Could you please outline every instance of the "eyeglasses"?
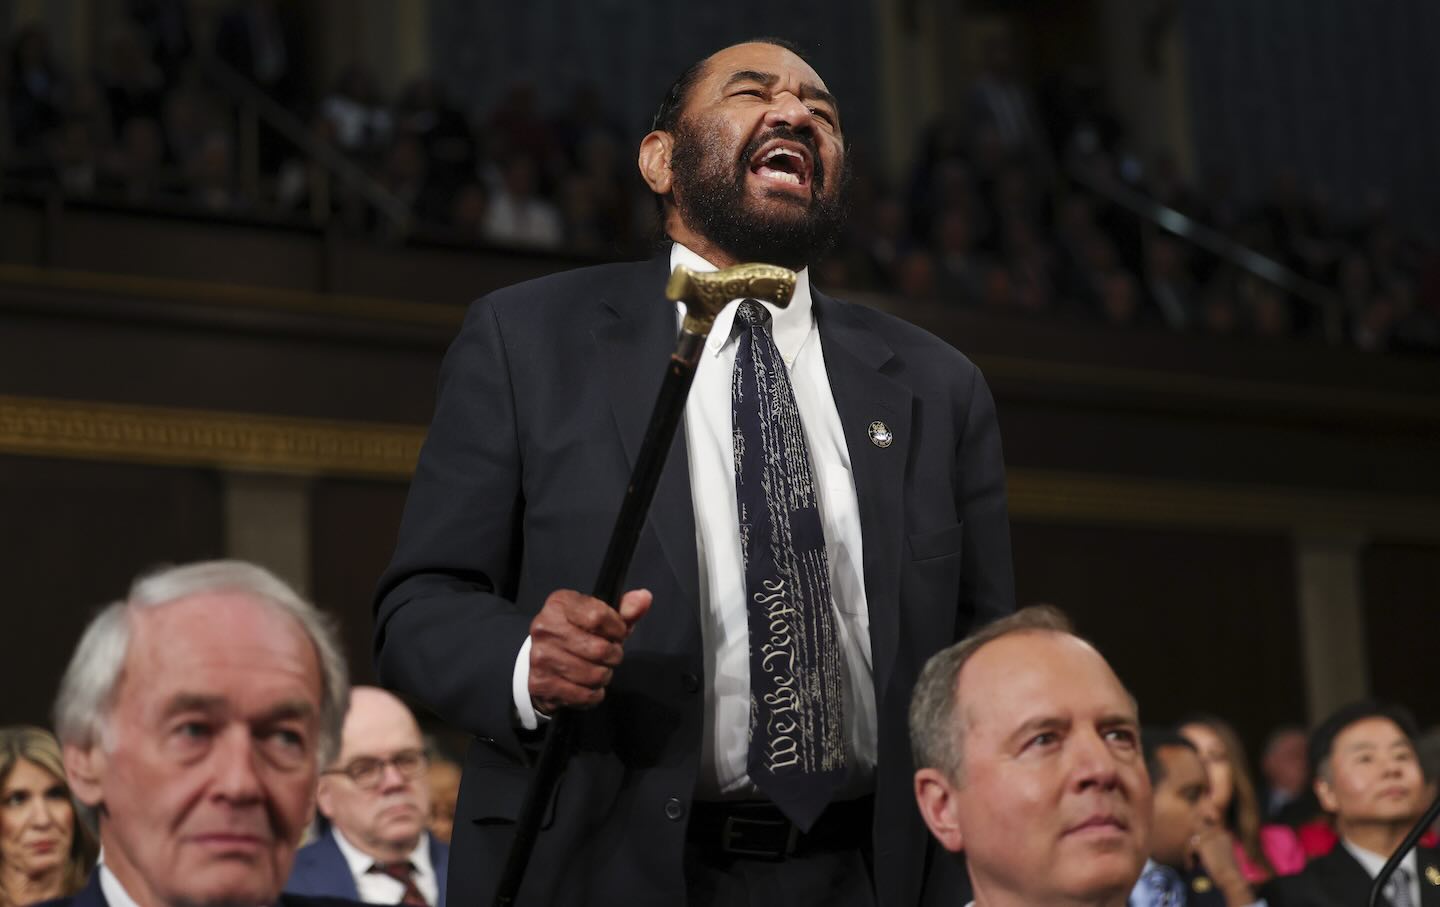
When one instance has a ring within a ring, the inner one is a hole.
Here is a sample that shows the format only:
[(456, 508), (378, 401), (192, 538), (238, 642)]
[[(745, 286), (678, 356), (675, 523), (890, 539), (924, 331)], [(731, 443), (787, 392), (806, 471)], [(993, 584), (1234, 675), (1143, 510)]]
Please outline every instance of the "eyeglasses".
[(332, 774), (344, 774), (358, 787), (365, 790), (373, 790), (379, 787), (382, 782), (386, 767), (392, 765), (403, 778), (410, 780), (417, 778), (425, 771), (429, 764), (429, 754), (423, 750), (413, 749), (399, 752), (388, 758), (361, 757), (353, 760), (342, 768), (323, 771), (321, 775)]

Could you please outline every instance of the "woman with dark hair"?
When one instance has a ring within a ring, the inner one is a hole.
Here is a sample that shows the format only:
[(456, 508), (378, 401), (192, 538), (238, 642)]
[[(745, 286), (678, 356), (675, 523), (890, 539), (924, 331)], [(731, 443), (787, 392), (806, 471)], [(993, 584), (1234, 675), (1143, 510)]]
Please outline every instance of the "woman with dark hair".
[(1179, 732), (1196, 747), (1207, 770), (1211, 797), (1226, 829), (1232, 837), (1237, 861), (1247, 880), (1252, 883), (1262, 882), (1274, 876), (1295, 874), (1305, 867), (1305, 854), (1293, 830), (1284, 825), (1264, 825), (1255, 787), (1247, 767), (1243, 746), (1233, 728), (1221, 719), (1208, 715), (1193, 715), (1179, 725)]
[(14, 726), (0, 729), (0, 907), (19, 907), (77, 893), (84, 885), (94, 861), (96, 849), (87, 827), (76, 821), (76, 812), (65, 778), (60, 748), (54, 736), (39, 727)]

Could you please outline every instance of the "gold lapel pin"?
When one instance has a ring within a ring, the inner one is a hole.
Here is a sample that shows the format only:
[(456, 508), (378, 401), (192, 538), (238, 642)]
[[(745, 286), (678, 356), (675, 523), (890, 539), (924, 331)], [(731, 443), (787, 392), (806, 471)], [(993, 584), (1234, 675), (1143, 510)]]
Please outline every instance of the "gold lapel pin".
[(1432, 886), (1440, 886), (1440, 869), (1432, 865), (1426, 867), (1424, 873), (1427, 880)]
[(880, 448), (888, 448), (893, 442), (894, 438), (893, 434), (883, 421), (876, 420), (871, 423), (868, 428), (868, 434), (873, 444)]
[(1205, 876), (1197, 876), (1192, 881), (1192, 887), (1195, 892), (1201, 894), (1208, 892), (1213, 887), (1213, 883), (1211, 879)]

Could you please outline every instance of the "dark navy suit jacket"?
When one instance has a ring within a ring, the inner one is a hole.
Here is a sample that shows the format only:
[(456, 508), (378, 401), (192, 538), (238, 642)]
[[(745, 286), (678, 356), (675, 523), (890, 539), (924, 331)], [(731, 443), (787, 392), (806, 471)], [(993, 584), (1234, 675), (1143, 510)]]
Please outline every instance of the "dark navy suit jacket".
[[(84, 888), (73, 896), (44, 902), (36, 907), (109, 907), (100, 885), (98, 866)], [(315, 897), (289, 893), (282, 893), (274, 907), (357, 907), (356, 902), (338, 897), (326, 896)]]
[[(349, 865), (335, 840), (332, 828), (316, 840), (298, 851), (290, 877), (285, 886), (285, 892), (299, 895), (326, 896), (360, 900), (357, 887)], [(428, 836), (430, 857), (438, 882), (438, 907), (445, 907), (446, 899), (449, 847), (432, 836)]]
[[(475, 739), (465, 763), (451, 847), (460, 855), (448, 884), (458, 904), (483, 904), (493, 897), (536, 755), (513, 721), (513, 670), (531, 620), (552, 590), (592, 588), (677, 336), (676, 306), (664, 297), (669, 258), (564, 272), (495, 292), (472, 308), (442, 367), (437, 407), (411, 487), (394, 559), (381, 583), (376, 622), (377, 669), (384, 685), (408, 693)], [(887, 907), (965, 903), (963, 865), (938, 853), (916, 807), (906, 715), (915, 679), (928, 656), (1015, 607), (1000, 439), (991, 393), (974, 364), (935, 336), (873, 309), (836, 300), (812, 288), (813, 308), (827, 375), (849, 453), (860, 518), (878, 728), (873, 835), (876, 900)], [(548, 811), (517, 903), (564, 907), (675, 907), (686, 901), (683, 861), (687, 813), (701, 768), (704, 663), (695, 521), (684, 431), (676, 434), (623, 587), (651, 589), (656, 604), (631, 635), (602, 705), (577, 716), (575, 750)], [(876, 421), (886, 425), (893, 441), (882, 448), (868, 434)]]

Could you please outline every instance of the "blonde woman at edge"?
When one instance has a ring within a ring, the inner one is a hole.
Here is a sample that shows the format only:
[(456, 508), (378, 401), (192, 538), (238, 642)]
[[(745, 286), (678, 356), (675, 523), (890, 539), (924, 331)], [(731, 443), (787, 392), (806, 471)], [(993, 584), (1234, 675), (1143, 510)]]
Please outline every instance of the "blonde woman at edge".
[(94, 862), (96, 847), (87, 828), (79, 821), (65, 778), (60, 748), (54, 736), (39, 727), (13, 726), (0, 729), (0, 907), (19, 907), (77, 893), (84, 885)]

